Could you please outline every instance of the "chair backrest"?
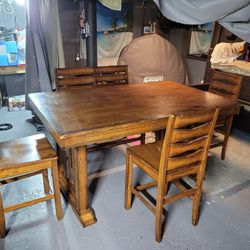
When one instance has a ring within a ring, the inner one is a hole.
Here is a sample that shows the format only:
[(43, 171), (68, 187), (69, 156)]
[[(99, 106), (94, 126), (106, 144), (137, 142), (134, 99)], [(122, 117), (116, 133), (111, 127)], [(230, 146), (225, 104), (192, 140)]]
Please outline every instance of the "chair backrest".
[(209, 89), (208, 91), (216, 94), (236, 100), (238, 99), (243, 79), (243, 76), (224, 72), (215, 70), (214, 69), (213, 73), (210, 85), (209, 84)]
[(55, 69), (56, 84), (56, 88), (57, 90), (67, 88), (75, 88), (87, 86), (91, 86), (91, 85), (95, 84), (95, 71), (93, 67), (81, 67), (77, 68), (59, 68)]
[[(212, 110), (204, 111), (200, 111), (193, 113), (178, 115), (170, 115), (163, 144), (160, 163), (160, 171), (163, 171), (161, 174), (164, 174), (165, 171), (183, 168), (184, 171), (192, 171), (193, 168), (198, 168), (206, 164), (207, 157), (208, 151), (212, 136), (212, 134), (219, 112), (219, 108)], [(186, 176), (189, 172), (185, 172)]]
[(56, 88), (57, 90), (61, 89), (70, 88), (70, 89), (75, 88), (80, 88), (94, 85), (111, 84), (128, 84), (128, 69), (126, 64), (121, 66), (117, 65), (118, 66), (110, 66), (90, 67), (68, 68), (59, 68), (55, 69), (56, 83)]
[(122, 66), (116, 65), (118, 66), (100, 66), (95, 68), (96, 82), (96, 84), (127, 84), (128, 82), (128, 66), (126, 65), (120, 65)]

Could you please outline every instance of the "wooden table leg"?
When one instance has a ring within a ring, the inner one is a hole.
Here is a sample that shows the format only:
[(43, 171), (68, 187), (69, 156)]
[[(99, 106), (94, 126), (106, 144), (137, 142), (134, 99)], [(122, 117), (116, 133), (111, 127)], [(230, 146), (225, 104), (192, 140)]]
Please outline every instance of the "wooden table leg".
[(83, 225), (84, 226), (88, 226), (94, 224), (96, 221), (95, 215), (93, 209), (89, 207), (88, 202), (88, 178), (87, 163), (87, 159), (86, 146), (82, 146), (72, 149), (72, 155), (74, 174), (75, 189), (76, 207), (76, 211)]

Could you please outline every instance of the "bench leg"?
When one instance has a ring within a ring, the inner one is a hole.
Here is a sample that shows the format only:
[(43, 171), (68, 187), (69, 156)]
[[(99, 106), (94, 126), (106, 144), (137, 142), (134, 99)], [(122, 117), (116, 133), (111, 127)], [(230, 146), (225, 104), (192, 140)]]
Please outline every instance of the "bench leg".
[(52, 164), (52, 170), (53, 184), (54, 188), (55, 206), (57, 219), (60, 220), (62, 219), (62, 210), (61, 197), (59, 183), (59, 179), (58, 168), (57, 161), (52, 161), (51, 166)]
[(42, 176), (43, 176), (43, 180), (44, 190), (45, 194), (48, 194), (50, 192), (50, 188), (48, 176), (48, 169), (43, 169), (45, 170), (41, 170), (43, 171)]
[(224, 142), (222, 148), (221, 159), (224, 160), (226, 155), (226, 152), (228, 141), (230, 134), (233, 120), (233, 116), (231, 117), (227, 120), (225, 124), (226, 126), (226, 128), (224, 138)]
[(1, 193), (0, 194), (0, 236), (1, 238), (5, 237), (6, 233), (5, 218), (3, 205)]

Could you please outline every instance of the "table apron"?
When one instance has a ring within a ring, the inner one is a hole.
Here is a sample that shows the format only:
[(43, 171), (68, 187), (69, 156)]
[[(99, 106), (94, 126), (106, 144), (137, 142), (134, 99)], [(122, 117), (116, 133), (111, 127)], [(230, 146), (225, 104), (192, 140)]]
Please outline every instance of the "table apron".
[(142, 122), (136, 123), (132, 125), (126, 125), (114, 126), (106, 128), (98, 129), (90, 130), (92, 131), (82, 133), (82, 132), (71, 134), (66, 135), (59, 137), (54, 136), (57, 142), (61, 148), (72, 148), (95, 143), (100, 143), (122, 137), (133, 135), (160, 130), (166, 128), (168, 118), (164, 118), (159, 120), (154, 121)]

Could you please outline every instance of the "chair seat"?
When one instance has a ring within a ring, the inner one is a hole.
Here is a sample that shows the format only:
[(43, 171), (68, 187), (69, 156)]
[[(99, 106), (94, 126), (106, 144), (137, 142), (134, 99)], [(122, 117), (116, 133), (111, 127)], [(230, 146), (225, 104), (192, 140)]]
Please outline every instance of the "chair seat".
[[(139, 159), (140, 162), (143, 162), (143, 164), (138, 164), (138, 166), (145, 170), (150, 174), (153, 179), (157, 180), (158, 178), (159, 173), (160, 159), (162, 150), (163, 140), (160, 140), (153, 143), (150, 143), (131, 147), (127, 149), (128, 153), (135, 157), (134, 161), (136, 164), (136, 159)], [(175, 169), (171, 169), (167, 170), (167, 174), (169, 175), (169, 181), (171, 181), (181, 177), (187, 175), (187, 173), (191, 174), (195, 174), (200, 166), (201, 162), (199, 161), (193, 164), (188, 164), (185, 166)]]
[(4, 142), (0, 143), (0, 153), (1, 157), (0, 164), (0, 171), (5, 170), (11, 168), (19, 167), (21, 165), (23, 166), (33, 164), (37, 162), (41, 162), (50, 160), (57, 159), (56, 153), (51, 146), (43, 134), (39, 134), (35, 135), (29, 136), (23, 138)]
[(153, 171), (155, 175), (157, 175), (159, 167), (163, 140), (161, 140), (153, 143), (143, 144), (144, 145), (133, 146), (127, 149), (129, 153), (138, 158), (142, 161), (147, 165), (147, 168), (149, 168)]

